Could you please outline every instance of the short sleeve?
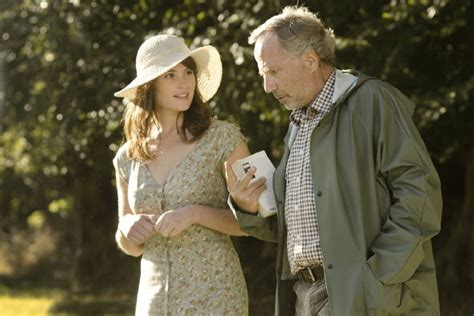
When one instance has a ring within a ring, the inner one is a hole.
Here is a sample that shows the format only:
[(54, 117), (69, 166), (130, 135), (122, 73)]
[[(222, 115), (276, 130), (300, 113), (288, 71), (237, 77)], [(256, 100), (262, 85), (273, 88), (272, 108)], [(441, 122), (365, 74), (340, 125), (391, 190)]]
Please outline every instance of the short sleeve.
[(129, 182), (128, 180), (130, 176), (130, 172), (132, 163), (131, 162), (127, 157), (127, 154), (128, 142), (120, 147), (112, 161), (116, 172), (120, 177), (123, 180), (127, 183)]
[(227, 122), (215, 120), (213, 123), (214, 132), (216, 136), (218, 145), (219, 157), (219, 164), (222, 165), (227, 159), (230, 155), (242, 141), (246, 141), (246, 139), (241, 132), (239, 127), (233, 124)]

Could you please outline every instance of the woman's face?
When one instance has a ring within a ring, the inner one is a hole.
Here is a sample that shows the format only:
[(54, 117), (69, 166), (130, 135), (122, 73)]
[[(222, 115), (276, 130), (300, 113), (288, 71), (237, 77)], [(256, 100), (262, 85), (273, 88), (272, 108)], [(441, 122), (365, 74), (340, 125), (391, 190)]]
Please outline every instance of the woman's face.
[(194, 93), (196, 84), (196, 80), (194, 72), (183, 64), (179, 64), (153, 81), (155, 108), (161, 112), (165, 111), (178, 112), (183, 112), (189, 109), (194, 96)]

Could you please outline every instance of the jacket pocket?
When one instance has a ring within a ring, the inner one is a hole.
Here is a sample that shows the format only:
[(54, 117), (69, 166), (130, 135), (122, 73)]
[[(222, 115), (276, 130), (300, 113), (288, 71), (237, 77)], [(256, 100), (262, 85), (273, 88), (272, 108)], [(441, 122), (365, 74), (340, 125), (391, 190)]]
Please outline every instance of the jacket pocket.
[(386, 285), (376, 278), (368, 264), (366, 264), (364, 271), (364, 277), (365, 299), (368, 310), (390, 311), (394, 311), (399, 307), (401, 303), (402, 293), (402, 283)]

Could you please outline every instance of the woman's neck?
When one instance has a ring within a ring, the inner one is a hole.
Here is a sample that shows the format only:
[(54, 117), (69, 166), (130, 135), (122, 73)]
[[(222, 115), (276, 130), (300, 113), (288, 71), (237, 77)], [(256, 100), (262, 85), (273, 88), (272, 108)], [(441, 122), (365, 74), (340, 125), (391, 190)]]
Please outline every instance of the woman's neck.
[(162, 136), (177, 134), (178, 134), (178, 129), (181, 129), (183, 122), (183, 115), (179, 115), (178, 111), (173, 113), (168, 112), (164, 113), (161, 112), (156, 114), (159, 119), (159, 124), (161, 127), (161, 132)]

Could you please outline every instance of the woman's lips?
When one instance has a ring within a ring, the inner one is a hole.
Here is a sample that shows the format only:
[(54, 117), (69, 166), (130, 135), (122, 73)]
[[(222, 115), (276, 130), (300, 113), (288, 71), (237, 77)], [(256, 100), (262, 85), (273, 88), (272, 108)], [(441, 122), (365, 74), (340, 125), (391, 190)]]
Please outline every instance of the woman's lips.
[(178, 94), (174, 95), (174, 97), (181, 98), (187, 98), (189, 95), (189, 93), (180, 93), (182, 94)]

